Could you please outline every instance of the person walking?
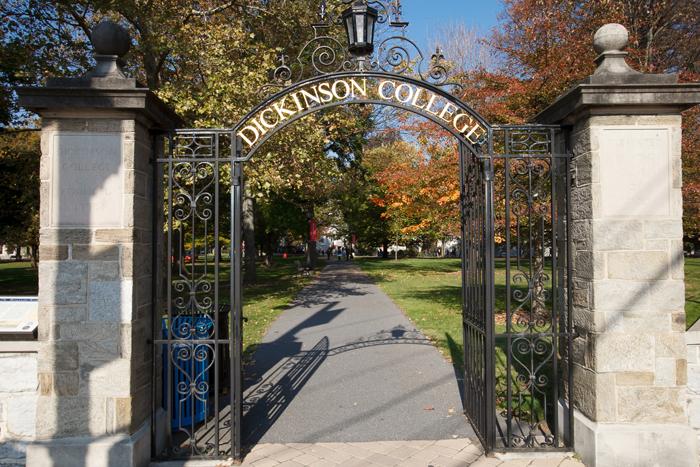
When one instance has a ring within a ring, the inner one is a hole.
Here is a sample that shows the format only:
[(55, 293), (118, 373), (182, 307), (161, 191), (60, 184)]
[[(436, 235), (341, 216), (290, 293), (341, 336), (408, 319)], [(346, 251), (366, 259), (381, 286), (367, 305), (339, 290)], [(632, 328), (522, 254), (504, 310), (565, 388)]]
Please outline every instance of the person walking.
[(333, 248), (332, 246), (328, 248), (326, 252), (328, 262), (330, 260), (332, 253)]
[(341, 247), (337, 247), (337, 261), (341, 261), (342, 259), (343, 252)]

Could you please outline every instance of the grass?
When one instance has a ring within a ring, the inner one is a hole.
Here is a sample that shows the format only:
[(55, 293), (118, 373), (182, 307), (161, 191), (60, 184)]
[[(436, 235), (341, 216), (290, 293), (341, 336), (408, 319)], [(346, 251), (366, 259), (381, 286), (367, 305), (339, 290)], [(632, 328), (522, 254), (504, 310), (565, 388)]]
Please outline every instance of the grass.
[[(463, 350), (461, 316), (461, 268), (459, 259), (406, 259), (397, 261), (373, 259), (359, 259), (358, 262), (366, 273), (385, 291), (423, 333), (435, 343), (437, 347), (446, 358), (450, 359), (458, 372), (463, 370)], [(689, 328), (700, 316), (700, 258), (689, 258), (685, 262), (686, 285), (686, 323)], [(496, 261), (495, 279), (497, 324), (495, 330), (497, 334), (505, 332), (505, 327), (498, 318), (498, 310), (505, 310), (505, 267), (504, 260)], [(505, 354), (506, 339), (496, 337), (496, 365), (497, 387), (504, 388), (506, 371)], [(538, 420), (542, 418), (542, 403), (530, 399), (516, 409), (527, 418), (529, 412), (536, 411)], [(505, 403), (497, 399), (497, 404)]]
[(30, 262), (26, 261), (12, 261), (10, 262), (0, 262), (0, 295), (7, 295), (30, 296), (38, 294), (38, 274), (37, 270), (32, 268)]
[(687, 327), (690, 328), (700, 317), (700, 258), (686, 258), (685, 265), (685, 274), (686, 296), (685, 306)]

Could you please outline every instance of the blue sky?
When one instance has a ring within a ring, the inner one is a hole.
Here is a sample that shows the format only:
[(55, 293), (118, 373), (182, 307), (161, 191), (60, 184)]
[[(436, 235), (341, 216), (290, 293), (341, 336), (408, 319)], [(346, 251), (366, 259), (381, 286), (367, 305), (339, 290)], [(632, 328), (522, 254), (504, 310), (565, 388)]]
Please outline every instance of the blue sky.
[(483, 33), (487, 33), (497, 22), (497, 15), (502, 9), (502, 0), (402, 0), (404, 20), (410, 22), (408, 36), (416, 40), (424, 51), (432, 36), (431, 32), (440, 27), (441, 24), (463, 22), (471, 26), (475, 26)]

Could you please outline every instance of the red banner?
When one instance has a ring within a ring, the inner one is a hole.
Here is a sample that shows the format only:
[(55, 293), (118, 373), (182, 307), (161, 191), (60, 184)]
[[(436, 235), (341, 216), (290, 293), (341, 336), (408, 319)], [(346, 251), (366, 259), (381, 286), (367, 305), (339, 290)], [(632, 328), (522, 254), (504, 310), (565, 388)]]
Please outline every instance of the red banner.
[(316, 222), (314, 219), (310, 219), (312, 220), (309, 220), (309, 239), (312, 243), (317, 241), (317, 227)]

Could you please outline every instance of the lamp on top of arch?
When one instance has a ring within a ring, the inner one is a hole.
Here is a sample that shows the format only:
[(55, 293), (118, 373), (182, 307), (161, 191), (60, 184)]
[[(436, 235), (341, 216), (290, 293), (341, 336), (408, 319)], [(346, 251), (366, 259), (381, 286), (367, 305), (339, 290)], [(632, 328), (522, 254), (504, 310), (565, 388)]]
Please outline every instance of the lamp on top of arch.
[(374, 37), (375, 27), (378, 17), (378, 10), (369, 6), (365, 0), (355, 0), (353, 4), (342, 13), (342, 20), (347, 33), (349, 44), (348, 50), (355, 56), (365, 57), (371, 55), (374, 49)]

